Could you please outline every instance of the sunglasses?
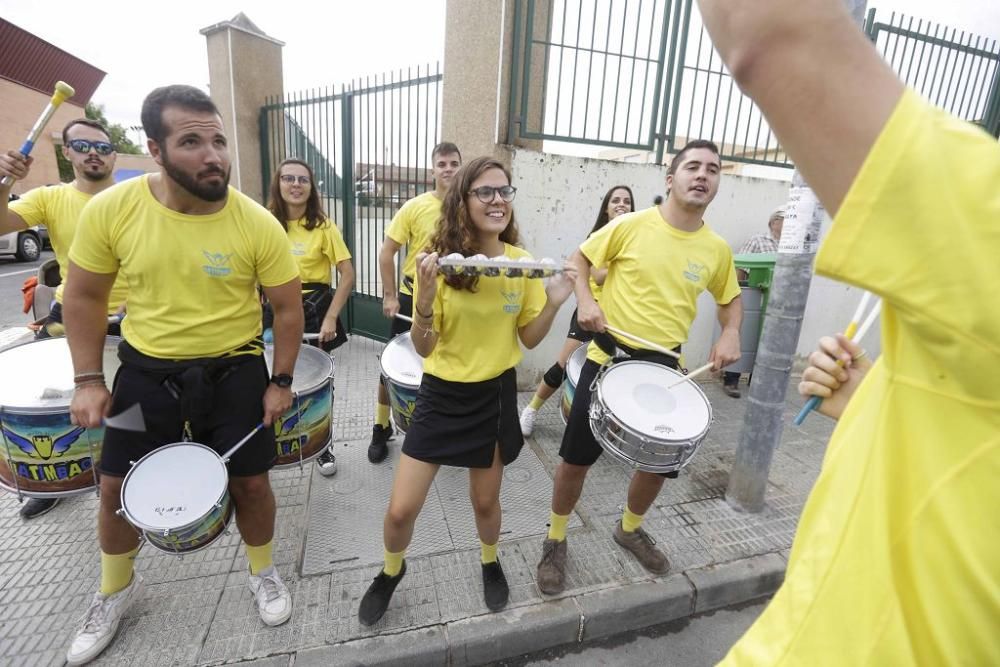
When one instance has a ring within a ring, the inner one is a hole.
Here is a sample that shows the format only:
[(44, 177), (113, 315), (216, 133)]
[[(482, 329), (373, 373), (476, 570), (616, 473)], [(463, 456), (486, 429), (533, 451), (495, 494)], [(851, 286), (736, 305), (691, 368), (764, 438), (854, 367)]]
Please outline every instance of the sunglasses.
[(100, 141), (91, 141), (80, 139), (68, 141), (69, 147), (77, 153), (85, 154), (89, 153), (92, 149), (100, 155), (109, 155), (115, 150), (111, 143)]
[(489, 186), (482, 186), (471, 191), (469, 194), (475, 194), (479, 201), (486, 204), (491, 203), (494, 199), (496, 194), (499, 194), (502, 200), (508, 203), (513, 201), (516, 194), (517, 188), (509, 185), (499, 187)]
[(291, 185), (297, 183), (296, 182), (300, 185), (308, 185), (311, 183), (311, 179), (307, 176), (297, 176), (289, 174), (285, 174), (280, 176), (280, 181), (286, 184)]

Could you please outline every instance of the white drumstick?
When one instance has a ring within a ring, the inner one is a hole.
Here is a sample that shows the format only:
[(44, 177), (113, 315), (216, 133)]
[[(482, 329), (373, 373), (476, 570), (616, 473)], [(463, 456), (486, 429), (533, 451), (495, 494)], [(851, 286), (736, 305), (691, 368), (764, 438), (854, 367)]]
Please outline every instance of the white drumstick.
[(640, 343), (654, 350), (678, 359), (680, 358), (680, 354), (674, 351), (661, 346), (657, 344), (606, 324), (606, 329), (610, 331)]
[(401, 313), (398, 313), (394, 316), (397, 318), (412, 324), (414, 319)]
[(714, 363), (710, 362), (690, 372), (685, 376), (679, 379), (667, 386), (667, 390), (677, 386), (698, 376), (711, 369)]
[(304, 341), (317, 340), (319, 339), (321, 334), (317, 333), (305, 333), (301, 336)]

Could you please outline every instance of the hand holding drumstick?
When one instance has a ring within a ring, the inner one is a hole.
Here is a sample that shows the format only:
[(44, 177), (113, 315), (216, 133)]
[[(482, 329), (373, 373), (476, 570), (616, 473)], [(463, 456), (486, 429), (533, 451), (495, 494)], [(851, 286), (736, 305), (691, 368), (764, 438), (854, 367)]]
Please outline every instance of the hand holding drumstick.
[(815, 410), (834, 419), (839, 418), (851, 397), (872, 365), (871, 361), (860, 345), (842, 334), (838, 334), (834, 337), (824, 337), (820, 339), (818, 349), (809, 356), (810, 366), (805, 369), (798, 387), (799, 393), (804, 397), (818, 396), (822, 401)]

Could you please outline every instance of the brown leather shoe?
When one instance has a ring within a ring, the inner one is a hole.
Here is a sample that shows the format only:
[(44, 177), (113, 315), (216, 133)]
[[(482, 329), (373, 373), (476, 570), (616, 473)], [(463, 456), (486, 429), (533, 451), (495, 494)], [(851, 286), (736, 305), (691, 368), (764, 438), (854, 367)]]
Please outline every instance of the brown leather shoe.
[(723, 384), (723, 391), (729, 396), (733, 398), (741, 398), (741, 392), (737, 385), (733, 384)]
[(620, 520), (614, 529), (613, 538), (619, 545), (631, 552), (645, 569), (654, 574), (665, 574), (669, 569), (669, 562), (665, 554), (655, 546), (655, 540), (640, 527), (631, 533), (623, 531)]
[(567, 554), (567, 540), (558, 541), (550, 539), (546, 539), (543, 544), (543, 553), (537, 568), (537, 574), (536, 579), (538, 587), (543, 594), (554, 595), (563, 592), (565, 585), (565, 574)]

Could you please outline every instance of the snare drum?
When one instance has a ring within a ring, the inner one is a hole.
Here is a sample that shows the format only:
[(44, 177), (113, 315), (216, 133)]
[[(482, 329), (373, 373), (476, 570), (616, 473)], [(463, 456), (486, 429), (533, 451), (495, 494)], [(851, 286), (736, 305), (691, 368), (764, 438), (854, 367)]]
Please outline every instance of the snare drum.
[(383, 350), (380, 361), (382, 373), (390, 399), (393, 420), (399, 430), (404, 432), (408, 429), (412, 417), (423, 372), (423, 360), (417, 353), (412, 343), (411, 334), (407, 332), (392, 339)]
[[(50, 338), (29, 342), (0, 352), (0, 446), (0, 488), (31, 498), (57, 498), (85, 493), (96, 486), (96, 468), (99, 462), (104, 428), (85, 429), (72, 425), (69, 410), (74, 388), (74, 371), (66, 338)], [(108, 380), (114, 378), (120, 364), (116, 351), (120, 338), (108, 337), (104, 343), (103, 372)]]
[(125, 477), (121, 489), (121, 516), (142, 532), (145, 539), (155, 548), (168, 553), (184, 555), (206, 547), (225, 531), (233, 512), (228, 486), (228, 474), (224, 462), (215, 451), (204, 445), (192, 442), (167, 444), (151, 452), (134, 464)]
[(593, 383), (589, 420), (594, 437), (611, 456), (639, 470), (656, 473), (672, 472), (684, 467), (692, 458), (706, 436), (713, 420), (711, 405), (700, 387), (692, 381), (669, 387), (684, 376), (679, 372), (652, 362), (633, 360), (603, 366)]
[(575, 350), (567, 361), (565, 377), (562, 387), (561, 413), (564, 424), (568, 424), (569, 417), (571, 408), (575, 394), (575, 390), (584, 364), (586, 360), (588, 345), (584, 344)]
[[(293, 405), (274, 425), (276, 439), (277, 457), (274, 467), (280, 469), (299, 465), (316, 457), (324, 451), (332, 441), (332, 413), (334, 394), (334, 363), (329, 354), (312, 345), (302, 345), (297, 358), (293, 375)], [(265, 350), (265, 358), (269, 371), (273, 364), (273, 347), (267, 346)]]

